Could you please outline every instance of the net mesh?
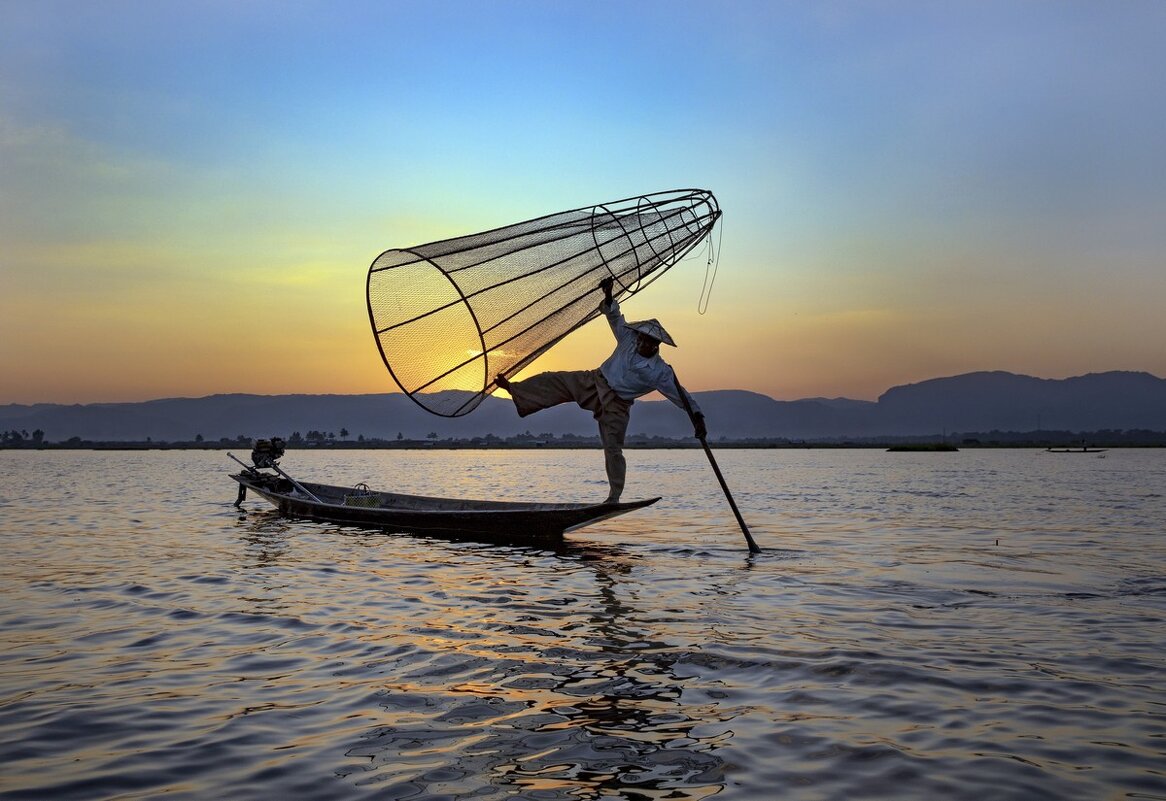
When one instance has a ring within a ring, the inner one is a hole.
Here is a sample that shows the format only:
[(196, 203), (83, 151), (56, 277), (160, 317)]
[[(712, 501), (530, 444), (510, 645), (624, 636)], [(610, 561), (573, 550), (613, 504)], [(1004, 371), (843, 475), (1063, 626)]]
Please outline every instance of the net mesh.
[(370, 320), (382, 358), (401, 389), (423, 408), (445, 417), (466, 415), (496, 388), (496, 375), (513, 376), (566, 335), (598, 316), (599, 281), (612, 276), (616, 298), (632, 295), (657, 278), (705, 239), (721, 214), (715, 197), (706, 190), (672, 190), (554, 214), (484, 232), (383, 253), (373, 261), (368, 274), (367, 298)]

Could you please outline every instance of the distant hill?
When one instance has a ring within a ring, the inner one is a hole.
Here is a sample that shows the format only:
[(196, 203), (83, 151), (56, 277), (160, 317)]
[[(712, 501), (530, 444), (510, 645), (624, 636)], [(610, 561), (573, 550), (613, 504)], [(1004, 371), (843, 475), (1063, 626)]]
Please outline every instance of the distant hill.
[[(1027, 431), (1166, 430), (1166, 381), (1144, 372), (1106, 372), (1059, 380), (1043, 379), (1003, 372), (979, 372), (894, 387), (874, 402), (840, 398), (781, 401), (756, 393), (732, 389), (695, 393), (709, 420), (710, 438), (818, 440), (894, 436), (924, 436), (958, 432)], [(349, 438), (426, 439), (432, 432), (440, 438), (507, 437), (523, 433), (593, 435), (596, 427), (590, 415), (571, 405), (559, 406), (522, 420), (507, 399), (489, 398), (468, 417), (448, 419), (431, 415), (400, 393), (364, 395), (292, 395), (272, 396), (236, 394), (130, 403), (73, 405), (45, 404), (0, 406), (0, 431), (44, 431), (46, 441), (59, 442), (75, 437), (96, 441), (189, 441), (197, 438), (290, 436), (294, 432), (349, 433)], [(665, 400), (641, 400), (634, 406), (629, 434), (683, 438), (692, 432), (684, 414)]]
[(1043, 379), (1003, 372), (978, 372), (948, 378), (936, 379), (890, 389), (878, 399), (879, 415), (889, 424), (899, 428), (910, 423), (915, 431), (962, 430), (967, 431), (1060, 429), (1073, 430), (1126, 429), (1161, 429), (1166, 419), (1166, 381), (1144, 372), (1112, 372), (1092, 374), (1060, 380)]

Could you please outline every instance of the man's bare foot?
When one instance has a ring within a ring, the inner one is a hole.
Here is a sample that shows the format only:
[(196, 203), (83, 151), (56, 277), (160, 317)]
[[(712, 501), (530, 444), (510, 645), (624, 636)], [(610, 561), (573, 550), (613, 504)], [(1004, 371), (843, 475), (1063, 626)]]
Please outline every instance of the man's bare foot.
[(509, 391), (511, 383), (504, 375), (500, 374), (495, 377), (495, 384), (501, 389)]

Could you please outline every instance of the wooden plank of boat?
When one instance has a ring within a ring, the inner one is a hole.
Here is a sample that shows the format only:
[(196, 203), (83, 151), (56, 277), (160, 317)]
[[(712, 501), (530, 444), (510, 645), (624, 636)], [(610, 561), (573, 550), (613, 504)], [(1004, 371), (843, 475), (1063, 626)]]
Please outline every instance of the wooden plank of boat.
[(242, 487), (253, 491), (275, 506), (285, 516), (386, 530), (427, 534), (438, 536), (518, 542), (560, 542), (564, 533), (650, 505), (661, 499), (656, 498), (620, 503), (533, 503), (442, 498), (377, 491), (359, 488), (293, 481), (281, 476), (247, 470), (230, 476)]

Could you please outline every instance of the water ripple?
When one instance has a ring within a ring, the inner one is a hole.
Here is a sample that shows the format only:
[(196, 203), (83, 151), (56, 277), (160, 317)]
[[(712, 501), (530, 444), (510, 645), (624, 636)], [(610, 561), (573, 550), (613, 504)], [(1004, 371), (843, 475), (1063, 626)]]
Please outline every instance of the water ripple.
[[(1112, 451), (1106, 460), (1064, 461), (1014, 451), (960, 453), (955, 461), (895, 459), (870, 451), (727, 451), (720, 460), (764, 553), (750, 557), (716, 487), (690, 452), (632, 451), (629, 494), (666, 496), (655, 508), (579, 532), (563, 549), (484, 546), (291, 521), (250, 502), (240, 511), (216, 453), (0, 453), (5, 492), (0, 575), (0, 799), (387, 798), (691, 799), (984, 798), (1166, 798), (1162, 621), (1166, 619), (1165, 462), (1161, 453)], [(294, 471), (307, 480), (352, 480), (434, 494), (467, 495), (484, 479), (552, 500), (598, 465), (592, 452), (296, 453)], [(160, 474), (202, 476), (186, 498), (156, 491)], [(69, 498), (44, 496), (64, 476), (76, 490)]]

